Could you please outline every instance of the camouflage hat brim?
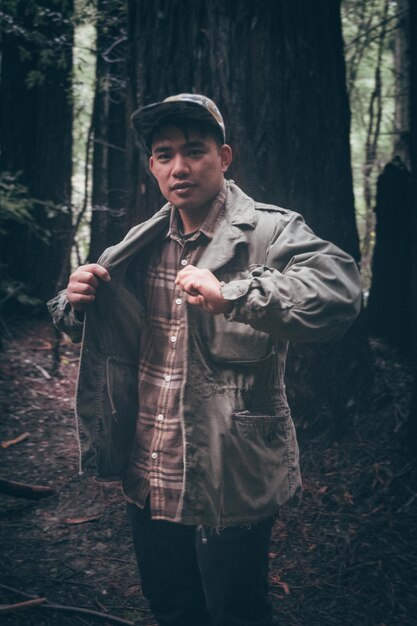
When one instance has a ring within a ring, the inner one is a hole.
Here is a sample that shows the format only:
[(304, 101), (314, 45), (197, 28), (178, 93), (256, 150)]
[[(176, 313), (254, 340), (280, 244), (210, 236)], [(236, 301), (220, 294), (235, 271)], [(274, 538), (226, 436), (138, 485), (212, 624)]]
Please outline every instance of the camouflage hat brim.
[(133, 113), (131, 119), (132, 125), (148, 150), (150, 150), (149, 141), (155, 129), (160, 126), (173, 117), (183, 118), (185, 120), (193, 120), (207, 123), (219, 129), (225, 142), (225, 126), (220, 112), (215, 104), (209, 98), (195, 94), (180, 94), (177, 96), (172, 96), (161, 102), (151, 104), (140, 108)]

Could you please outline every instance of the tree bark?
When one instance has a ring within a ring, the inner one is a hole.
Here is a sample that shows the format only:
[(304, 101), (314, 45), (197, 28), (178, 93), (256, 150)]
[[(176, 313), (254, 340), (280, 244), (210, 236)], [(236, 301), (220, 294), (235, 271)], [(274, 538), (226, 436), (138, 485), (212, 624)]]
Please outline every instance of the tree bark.
[[(355, 221), (349, 138), (350, 114), (345, 79), (344, 55), (339, 2), (295, 0), (282, 0), (278, 2), (259, 2), (252, 0), (156, 0), (151, 4), (145, 0), (129, 0), (130, 82), (131, 86), (130, 109), (148, 104), (180, 92), (205, 93), (217, 103), (225, 118), (227, 139), (234, 149), (234, 161), (229, 174), (245, 191), (259, 200), (280, 205), (300, 212), (319, 235), (335, 242), (359, 260), (359, 244)], [(341, 424), (347, 424), (347, 405), (354, 411), (354, 400), (359, 380), (366, 381), (366, 376), (357, 376), (359, 362), (366, 350), (363, 334), (355, 327), (348, 339), (334, 346), (297, 350), (290, 359), (289, 378), (293, 398), (304, 398), (304, 408), (326, 402), (332, 406), (333, 417)], [(129, 151), (129, 196), (131, 200), (131, 222), (138, 222), (150, 216), (160, 206), (161, 200), (153, 180), (149, 177), (146, 156), (137, 145)]]
[(411, 183), (412, 211), (411, 234), (412, 244), (411, 297), (411, 319), (412, 363), (414, 382), (409, 425), (409, 442), (414, 454), (414, 458), (417, 458), (417, 6), (415, 2), (409, 1), (410, 45), (410, 100), (409, 104), (410, 118), (410, 131)]
[[(129, 2), (133, 107), (159, 100), (171, 94), (187, 91), (201, 92), (215, 99), (225, 118), (228, 140), (236, 151), (230, 175), (250, 194), (263, 201), (276, 203), (301, 212), (320, 235), (332, 239), (359, 259), (359, 248), (355, 220), (350, 162), (349, 131), (350, 115), (346, 88), (339, 2), (312, 2), (297, 0), (264, 3), (244, 0), (212, 1), (157, 0), (151, 4), (145, 0)], [(129, 184), (138, 191), (136, 205), (137, 218), (141, 220), (156, 209), (158, 197), (146, 172), (143, 154), (138, 168)]]
[(94, 137), (91, 234), (89, 260), (95, 262), (106, 247), (120, 241), (129, 227), (127, 215), (126, 174), (126, 136), (128, 128), (128, 121), (126, 117), (126, 25), (127, 14), (124, 2), (113, 2), (109, 0), (98, 0), (96, 85), (93, 115), (93, 131)]
[(370, 334), (387, 339), (393, 346), (408, 352), (410, 348), (411, 324), (410, 312), (412, 243), (411, 236), (412, 213), (411, 208), (411, 178), (410, 173), (399, 157), (395, 157), (384, 169), (378, 180), (376, 206), (376, 241), (372, 263), (372, 280), (366, 314)]
[(397, 0), (398, 25), (395, 34), (394, 62), (395, 64), (395, 110), (394, 125), (395, 129), (394, 156), (399, 156), (408, 169), (410, 168), (410, 59), (410, 29), (409, 0)]

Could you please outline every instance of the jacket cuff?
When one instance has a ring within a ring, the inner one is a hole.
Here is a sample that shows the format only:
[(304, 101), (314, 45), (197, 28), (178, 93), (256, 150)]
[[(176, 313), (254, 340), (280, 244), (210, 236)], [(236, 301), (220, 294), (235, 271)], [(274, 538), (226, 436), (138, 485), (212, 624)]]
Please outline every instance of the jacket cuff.
[(223, 283), (220, 288), (222, 295), (224, 299), (232, 301), (237, 300), (242, 297), (246, 295), (249, 290), (251, 279), (243, 279), (241, 280), (235, 280), (228, 283)]
[(242, 280), (237, 280), (226, 283), (222, 282), (220, 288), (223, 298), (233, 304), (232, 308), (228, 312), (224, 314), (226, 319), (229, 321), (236, 321), (236, 306), (240, 298), (246, 295), (249, 290), (250, 284), (250, 279), (244, 279)]

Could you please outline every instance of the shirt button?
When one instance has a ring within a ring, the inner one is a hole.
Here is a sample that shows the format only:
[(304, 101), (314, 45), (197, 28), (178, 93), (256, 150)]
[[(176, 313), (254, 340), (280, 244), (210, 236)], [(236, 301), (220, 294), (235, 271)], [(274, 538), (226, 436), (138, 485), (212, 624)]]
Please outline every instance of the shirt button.
[(179, 305), (182, 303), (182, 299), (181, 298), (177, 298), (175, 301), (176, 304)]
[(180, 263), (184, 266), (188, 264), (188, 263), (187, 259), (182, 259)]
[(155, 452), (154, 451), (151, 455), (152, 459), (156, 459), (158, 458), (158, 454)]
[(165, 377), (164, 377), (166, 382), (169, 382), (171, 380), (171, 376), (169, 375), (165, 375)]
[(171, 342), (174, 343), (177, 341), (177, 337), (175, 336), (171, 336), (170, 339)]
[(163, 421), (164, 417), (163, 414), (159, 414), (158, 416), (157, 414), (157, 420), (159, 421)]

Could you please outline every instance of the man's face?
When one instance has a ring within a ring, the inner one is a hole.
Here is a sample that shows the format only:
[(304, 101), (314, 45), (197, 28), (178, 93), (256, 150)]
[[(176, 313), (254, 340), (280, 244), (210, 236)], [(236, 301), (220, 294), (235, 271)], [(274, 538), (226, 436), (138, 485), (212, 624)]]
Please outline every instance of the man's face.
[(219, 148), (214, 138), (207, 136), (203, 136), (197, 131), (192, 130), (185, 136), (182, 130), (174, 126), (161, 127), (153, 139), (152, 148), (152, 155), (149, 162), (151, 171), (157, 180), (161, 191), (165, 198), (180, 210), (185, 211), (190, 211), (202, 209), (211, 202), (220, 190), (223, 184), (223, 175), (230, 165), (232, 158), (231, 149), (228, 145), (224, 145)]

